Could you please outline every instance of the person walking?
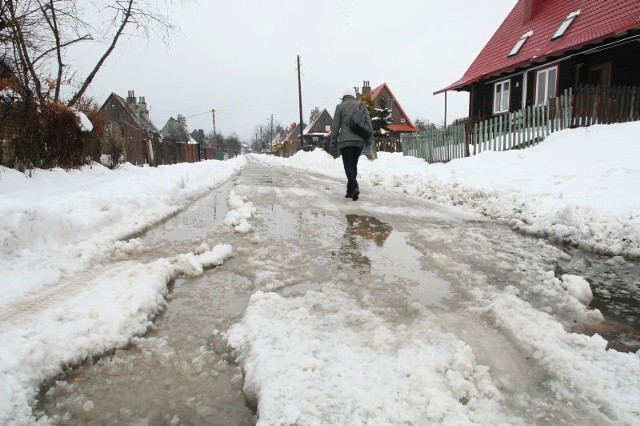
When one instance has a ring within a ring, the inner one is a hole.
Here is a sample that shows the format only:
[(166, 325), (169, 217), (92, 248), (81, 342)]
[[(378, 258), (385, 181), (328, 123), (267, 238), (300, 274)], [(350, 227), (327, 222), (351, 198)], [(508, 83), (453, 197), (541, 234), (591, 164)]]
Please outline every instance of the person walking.
[[(346, 198), (350, 198), (354, 201), (358, 200), (360, 192), (357, 180), (357, 167), (359, 158), (365, 145), (373, 142), (373, 135), (366, 140), (351, 130), (349, 125), (351, 117), (356, 109), (360, 108), (361, 104), (355, 97), (354, 90), (350, 89), (344, 92), (341, 98), (341, 102), (336, 107), (331, 127), (331, 142), (333, 147), (337, 144), (340, 151), (347, 180)], [(363, 108), (369, 127), (372, 128), (371, 118), (366, 107)]]

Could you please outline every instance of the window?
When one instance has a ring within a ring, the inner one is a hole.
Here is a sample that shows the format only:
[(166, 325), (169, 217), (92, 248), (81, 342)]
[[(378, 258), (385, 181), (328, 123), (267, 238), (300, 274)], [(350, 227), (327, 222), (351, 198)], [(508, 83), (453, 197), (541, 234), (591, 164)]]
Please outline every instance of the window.
[(603, 86), (610, 86), (611, 78), (611, 63), (602, 64), (596, 65), (590, 68), (589, 73), (589, 83), (598, 85)]
[(538, 71), (536, 77), (536, 105), (542, 105), (546, 104), (548, 99), (556, 96), (556, 91), (558, 67), (557, 66)]
[(405, 123), (406, 122), (405, 118), (401, 118), (400, 121), (401, 123)]
[(508, 57), (513, 56), (517, 54), (528, 39), (530, 37), (533, 35), (533, 31), (530, 31), (521, 36), (521, 37), (516, 43), (515, 45), (510, 52), (509, 51)]
[(580, 13), (580, 9), (569, 14), (566, 19), (565, 19), (551, 38), (551, 40), (554, 40), (564, 35), (564, 34), (575, 19)]
[(508, 80), (495, 83), (494, 88), (494, 105), (493, 112), (496, 113), (508, 112), (509, 108), (510, 90), (510, 81)]

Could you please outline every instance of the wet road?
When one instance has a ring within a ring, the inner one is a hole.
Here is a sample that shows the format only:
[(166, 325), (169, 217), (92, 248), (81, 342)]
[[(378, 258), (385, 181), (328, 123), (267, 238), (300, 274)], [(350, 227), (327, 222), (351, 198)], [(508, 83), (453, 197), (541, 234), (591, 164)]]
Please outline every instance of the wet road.
[[(493, 378), (505, 395), (504, 410), (526, 419), (529, 424), (595, 424), (601, 415), (573, 400), (573, 407), (561, 407), (550, 390), (549, 372), (525, 354), (514, 341), (498, 330), (490, 318), (477, 312), (478, 293), (490, 288), (500, 292), (509, 286), (516, 288), (531, 305), (551, 314), (568, 329), (594, 332), (565, 300), (531, 290), (550, 272), (584, 274), (592, 283), (596, 297), (593, 303), (605, 314), (612, 343), (623, 349), (638, 348), (637, 313), (638, 264), (613, 261), (559, 248), (538, 239), (517, 235), (508, 228), (466, 213), (428, 203), (424, 200), (363, 185), (359, 202), (343, 198), (343, 181), (263, 164), (253, 160), (234, 179), (136, 240), (138, 249), (127, 260), (145, 262), (194, 250), (203, 242), (232, 244), (235, 255), (221, 266), (195, 278), (180, 277), (174, 282), (167, 308), (147, 334), (133, 340), (129, 346), (75, 368), (44, 386), (38, 410), (56, 424), (249, 425), (256, 423), (255, 412), (242, 393), (242, 373), (223, 337), (229, 326), (239, 320), (251, 294), (260, 290), (296, 297), (330, 282), (389, 323), (410, 324), (428, 310), (442, 328), (455, 334), (471, 347), (479, 364), (490, 366)], [(221, 223), (227, 211), (226, 200), (230, 188), (257, 207), (252, 233), (240, 234)]]

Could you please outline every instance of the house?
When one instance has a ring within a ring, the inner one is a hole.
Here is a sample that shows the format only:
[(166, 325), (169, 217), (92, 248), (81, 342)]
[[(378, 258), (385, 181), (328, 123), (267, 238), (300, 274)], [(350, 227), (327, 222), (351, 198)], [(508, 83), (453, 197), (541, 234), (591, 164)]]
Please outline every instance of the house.
[(105, 121), (105, 131), (122, 144), (124, 161), (139, 165), (153, 163), (153, 144), (161, 141), (162, 137), (159, 131), (150, 119), (148, 106), (144, 97), (136, 98), (133, 90), (129, 90), (126, 100), (112, 92), (99, 110)]
[[(435, 94), (451, 91), (466, 91), (470, 93), (469, 116), (475, 122), (533, 106), (541, 105), (571, 89), (574, 96), (574, 115), (582, 102), (593, 114), (602, 114), (602, 107), (608, 107), (606, 114), (613, 114), (614, 106), (623, 107), (625, 93), (637, 93), (636, 86), (640, 86), (640, 21), (640, 0), (518, 0), (514, 7), (465, 73), (463, 77)], [(640, 119), (638, 103), (630, 103), (626, 111), (636, 110), (633, 114)]]
[[(296, 153), (298, 149), (302, 148), (300, 140), (300, 124), (295, 122), (290, 125), (288, 130), (282, 138), (281, 142), (276, 146), (273, 147), (274, 154), (284, 157), (290, 156)], [(303, 133), (306, 126), (303, 122), (302, 127)]]
[(162, 128), (160, 132), (163, 138), (162, 149), (163, 153), (163, 157), (169, 157), (169, 163), (180, 162), (196, 162), (203, 158), (203, 154), (197, 141), (190, 134), (187, 127), (186, 119), (183, 115), (178, 114), (177, 118), (170, 117)]
[(315, 108), (311, 113), (310, 124), (304, 129), (303, 133), (304, 145), (315, 148), (316, 147), (322, 148), (329, 152), (329, 136), (332, 122), (332, 118), (328, 111), (324, 108), (320, 113), (319, 108)]
[(160, 132), (164, 140), (171, 140), (178, 143), (194, 144), (198, 143), (191, 135), (188, 130), (185, 116), (178, 114), (177, 119), (172, 117), (169, 118), (163, 127)]
[(418, 128), (413, 123), (402, 107), (400, 103), (386, 83), (384, 83), (372, 89), (369, 81), (364, 81), (359, 98), (368, 98), (372, 101), (375, 108), (388, 108), (390, 111), (390, 123), (386, 126), (390, 132), (390, 139), (398, 139), (401, 134), (417, 132)]

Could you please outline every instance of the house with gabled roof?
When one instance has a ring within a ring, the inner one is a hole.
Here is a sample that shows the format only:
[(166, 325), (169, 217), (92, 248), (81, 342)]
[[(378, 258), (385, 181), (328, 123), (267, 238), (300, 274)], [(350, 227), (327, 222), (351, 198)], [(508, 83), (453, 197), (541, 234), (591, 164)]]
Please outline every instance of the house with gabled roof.
[(376, 108), (386, 108), (390, 109), (391, 117), (391, 121), (387, 127), (391, 132), (394, 137), (404, 133), (412, 133), (419, 130), (413, 123), (401, 105), (399, 101), (388, 86), (386, 82), (372, 89), (369, 81), (364, 81), (359, 97), (369, 97)]
[(129, 90), (126, 100), (115, 93), (110, 94), (100, 109), (105, 121), (105, 131), (109, 132), (123, 142), (124, 160), (136, 164), (149, 164), (153, 162), (153, 144), (160, 142), (162, 138), (160, 132), (150, 119), (148, 106), (144, 97), (136, 98), (134, 90)]
[[(302, 148), (300, 142), (300, 124), (295, 122), (290, 125), (288, 130), (282, 138), (281, 142), (273, 148), (274, 154), (285, 157), (291, 156), (297, 152), (297, 150)], [(304, 130), (306, 126), (303, 122), (302, 126), (303, 134), (304, 139)]]
[(160, 132), (165, 140), (171, 140), (178, 143), (195, 144), (199, 143), (190, 135), (187, 127), (186, 118), (180, 114), (178, 114), (177, 119), (172, 117), (169, 118), (163, 127)]
[(322, 148), (328, 151), (328, 144), (330, 129), (332, 122), (332, 117), (326, 109), (320, 110), (316, 108), (312, 111), (310, 124), (303, 130), (304, 145), (312, 147), (317, 147)]
[(466, 91), (470, 93), (469, 116), (476, 121), (498, 116), (533, 105), (545, 105), (549, 100), (571, 89), (576, 102), (590, 90), (596, 90), (597, 96), (590, 96), (587, 102), (595, 109), (599, 103), (623, 107), (638, 118), (638, 103), (629, 103), (622, 96), (639, 99), (637, 88), (640, 84), (640, 11), (640, 0), (518, 0), (514, 7), (461, 78), (434, 94), (450, 91)]

